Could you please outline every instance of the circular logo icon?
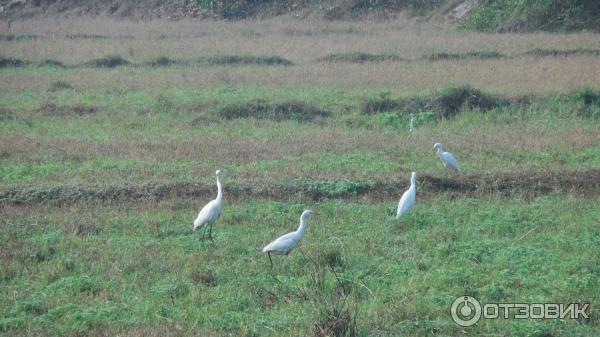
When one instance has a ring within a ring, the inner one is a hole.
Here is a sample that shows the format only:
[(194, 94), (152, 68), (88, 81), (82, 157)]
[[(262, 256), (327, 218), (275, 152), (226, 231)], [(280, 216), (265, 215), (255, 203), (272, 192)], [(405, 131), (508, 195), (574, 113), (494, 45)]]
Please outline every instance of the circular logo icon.
[(451, 315), (454, 322), (459, 325), (465, 327), (471, 326), (477, 323), (481, 316), (482, 312), (480, 303), (474, 298), (466, 295), (456, 298), (451, 307)]

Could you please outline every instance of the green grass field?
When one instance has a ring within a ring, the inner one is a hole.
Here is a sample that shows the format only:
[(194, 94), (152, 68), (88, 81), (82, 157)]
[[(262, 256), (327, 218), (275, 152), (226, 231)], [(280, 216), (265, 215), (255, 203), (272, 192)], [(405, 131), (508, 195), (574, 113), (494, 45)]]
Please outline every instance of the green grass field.
[[(47, 21), (51, 34), (36, 25), (16, 24), (15, 38), (0, 40), (0, 54), (8, 60), (0, 69), (0, 333), (9, 336), (456, 336), (592, 336), (600, 334), (600, 90), (598, 54), (565, 52), (526, 54), (533, 49), (566, 51), (600, 49), (598, 34), (485, 34), (449, 31), (425, 26), (365, 23), (235, 22), (133, 24), (73, 21), (70, 27)], [(473, 327), (460, 327), (451, 320), (450, 305), (460, 295), (470, 295), (485, 303), (591, 303), (588, 319), (482, 319)], [(286, 257), (274, 257), (276, 278), (272, 278), (263, 246), (278, 236), (295, 229), (304, 208), (315, 212), (301, 247)], [(214, 241), (202, 241), (191, 225), (201, 207), (216, 196), (215, 169), (224, 170), (224, 212), (213, 231)], [(407, 187), (411, 171), (417, 171), (417, 205), (398, 222), (394, 218), (399, 197)], [(448, 172), (434, 154), (433, 143), (440, 142), (461, 161), (462, 173)], [(87, 62), (109, 54), (125, 57), (133, 64), (101, 68)], [(323, 61), (326, 55), (360, 55), (398, 55), (357, 62), (339, 57), (333, 62)], [(502, 54), (497, 58), (457, 57), (442, 59), (426, 55), (456, 55), (465, 48), (474, 55)], [(130, 29), (127, 47), (123, 47), (118, 27)], [(146, 63), (161, 56), (185, 62)], [(415, 132), (409, 132), (410, 112), (417, 113)], [(82, 38), (99, 30), (104, 38)], [(48, 58), (68, 66), (44, 63)], [(274, 56), (291, 61), (281, 65)]]

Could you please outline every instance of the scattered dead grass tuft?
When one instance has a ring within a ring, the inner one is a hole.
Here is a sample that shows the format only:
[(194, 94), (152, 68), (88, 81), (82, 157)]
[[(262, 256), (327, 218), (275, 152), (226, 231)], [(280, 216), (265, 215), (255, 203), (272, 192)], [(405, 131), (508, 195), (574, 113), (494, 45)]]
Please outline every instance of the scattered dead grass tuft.
[(352, 52), (348, 53), (338, 53), (330, 54), (322, 58), (318, 59), (318, 61), (335, 62), (360, 63), (371, 62), (394, 61), (401, 61), (406, 60), (397, 55), (389, 54), (376, 54), (361, 52)]
[(55, 92), (65, 90), (69, 90), (74, 89), (74, 87), (68, 83), (64, 81), (59, 80), (51, 83), (50, 84), (48, 88), (48, 91), (51, 92)]
[(282, 57), (273, 55), (269, 56), (255, 55), (216, 55), (214, 56), (210, 56), (205, 58), (206, 62), (212, 65), (292, 65), (292, 62)]
[(96, 107), (92, 107), (77, 105), (71, 107), (61, 106), (56, 105), (52, 103), (49, 103), (42, 106), (31, 111), (31, 114), (35, 116), (75, 116), (82, 116), (91, 115), (95, 114), (98, 110)]
[(113, 68), (119, 66), (128, 65), (129, 61), (119, 56), (108, 56), (100, 58), (91, 60), (85, 63), (85, 65), (101, 68)]
[(433, 61), (444, 60), (454, 60), (477, 59), (499, 59), (507, 56), (499, 52), (495, 51), (471, 51), (473, 52), (457, 53), (446, 53), (448, 52), (435, 53), (424, 57), (425, 60)]
[(31, 63), (28, 61), (16, 58), (6, 57), (0, 57), (0, 68), (19, 67), (21, 67), (29, 65)]
[(184, 64), (184, 62), (180, 60), (171, 59), (171, 58), (164, 56), (162, 56), (152, 60), (144, 63), (143, 65), (151, 66), (152, 67), (164, 67), (179, 64)]
[(561, 50), (562, 49), (556, 49), (534, 48), (536, 49), (527, 50), (523, 55), (546, 57), (546, 56), (557, 57), (580, 56), (600, 56), (600, 49), (581, 48)]

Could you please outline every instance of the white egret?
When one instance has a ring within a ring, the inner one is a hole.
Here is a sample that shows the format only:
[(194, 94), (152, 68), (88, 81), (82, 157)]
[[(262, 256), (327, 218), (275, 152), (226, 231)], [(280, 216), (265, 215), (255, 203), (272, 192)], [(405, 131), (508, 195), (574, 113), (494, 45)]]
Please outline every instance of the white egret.
[(216, 199), (209, 202), (202, 208), (194, 222), (193, 231), (199, 228), (203, 227), (204, 229), (202, 237), (202, 241), (205, 237), (206, 230), (210, 227), (208, 239), (212, 239), (212, 226), (215, 221), (220, 217), (222, 210), (222, 186), (218, 178), (221, 176), (221, 171), (217, 169), (216, 173), (217, 179), (217, 185), (218, 191)]
[(416, 117), (415, 113), (411, 113), (410, 115), (411, 117), (409, 126), (409, 130), (410, 132), (414, 132), (415, 130), (415, 125)]
[(444, 151), (443, 146), (441, 143), (435, 143), (433, 147), (437, 150), (436, 154), (442, 162), (445, 167), (451, 170), (456, 171), (460, 171), (459, 163), (458, 162), (451, 153), (447, 152)]
[(400, 200), (398, 206), (396, 218), (398, 220), (405, 214), (409, 212), (413, 207), (415, 203), (416, 199), (416, 172), (412, 172), (411, 177), (411, 183), (410, 188), (405, 191)]
[(263, 248), (263, 253), (267, 253), (271, 264), (271, 271), (273, 268), (273, 263), (271, 257), (271, 253), (279, 255), (288, 255), (290, 251), (296, 247), (304, 236), (307, 225), (308, 219), (314, 213), (310, 210), (305, 210), (301, 215), (300, 220), (300, 224), (299, 228), (295, 231), (284, 235), (280, 237), (273, 241)]

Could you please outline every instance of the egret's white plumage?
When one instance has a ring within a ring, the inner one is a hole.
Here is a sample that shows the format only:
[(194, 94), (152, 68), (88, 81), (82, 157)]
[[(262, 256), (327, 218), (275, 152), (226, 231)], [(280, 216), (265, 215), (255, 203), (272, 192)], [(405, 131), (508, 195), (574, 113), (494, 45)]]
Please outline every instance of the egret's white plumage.
[(396, 219), (400, 219), (403, 215), (409, 212), (413, 207), (415, 203), (416, 199), (416, 172), (412, 172), (411, 177), (411, 184), (409, 188), (405, 191), (400, 200), (397, 211)]
[(411, 117), (409, 127), (409, 131), (411, 132), (415, 131), (415, 127), (416, 115), (413, 113), (411, 113)]
[(212, 238), (212, 224), (220, 217), (222, 210), (222, 186), (219, 179), (221, 175), (221, 171), (217, 169), (216, 173), (217, 179), (217, 186), (218, 190), (216, 199), (209, 202), (202, 208), (194, 222), (193, 231), (199, 228), (204, 228), (203, 239), (207, 228), (210, 227), (209, 238)]
[(272, 266), (271, 253), (279, 255), (288, 255), (290, 251), (296, 247), (302, 239), (305, 233), (309, 217), (313, 215), (313, 212), (310, 210), (305, 210), (301, 215), (300, 220), (300, 224), (299, 228), (295, 231), (284, 235), (276, 239), (267, 245), (262, 249), (263, 253), (267, 253), (271, 262), (271, 268)]
[(441, 143), (435, 143), (433, 147), (437, 150), (436, 154), (442, 162), (445, 167), (451, 170), (456, 171), (460, 171), (460, 167), (458, 162), (451, 153), (447, 152), (444, 151), (443, 146)]

